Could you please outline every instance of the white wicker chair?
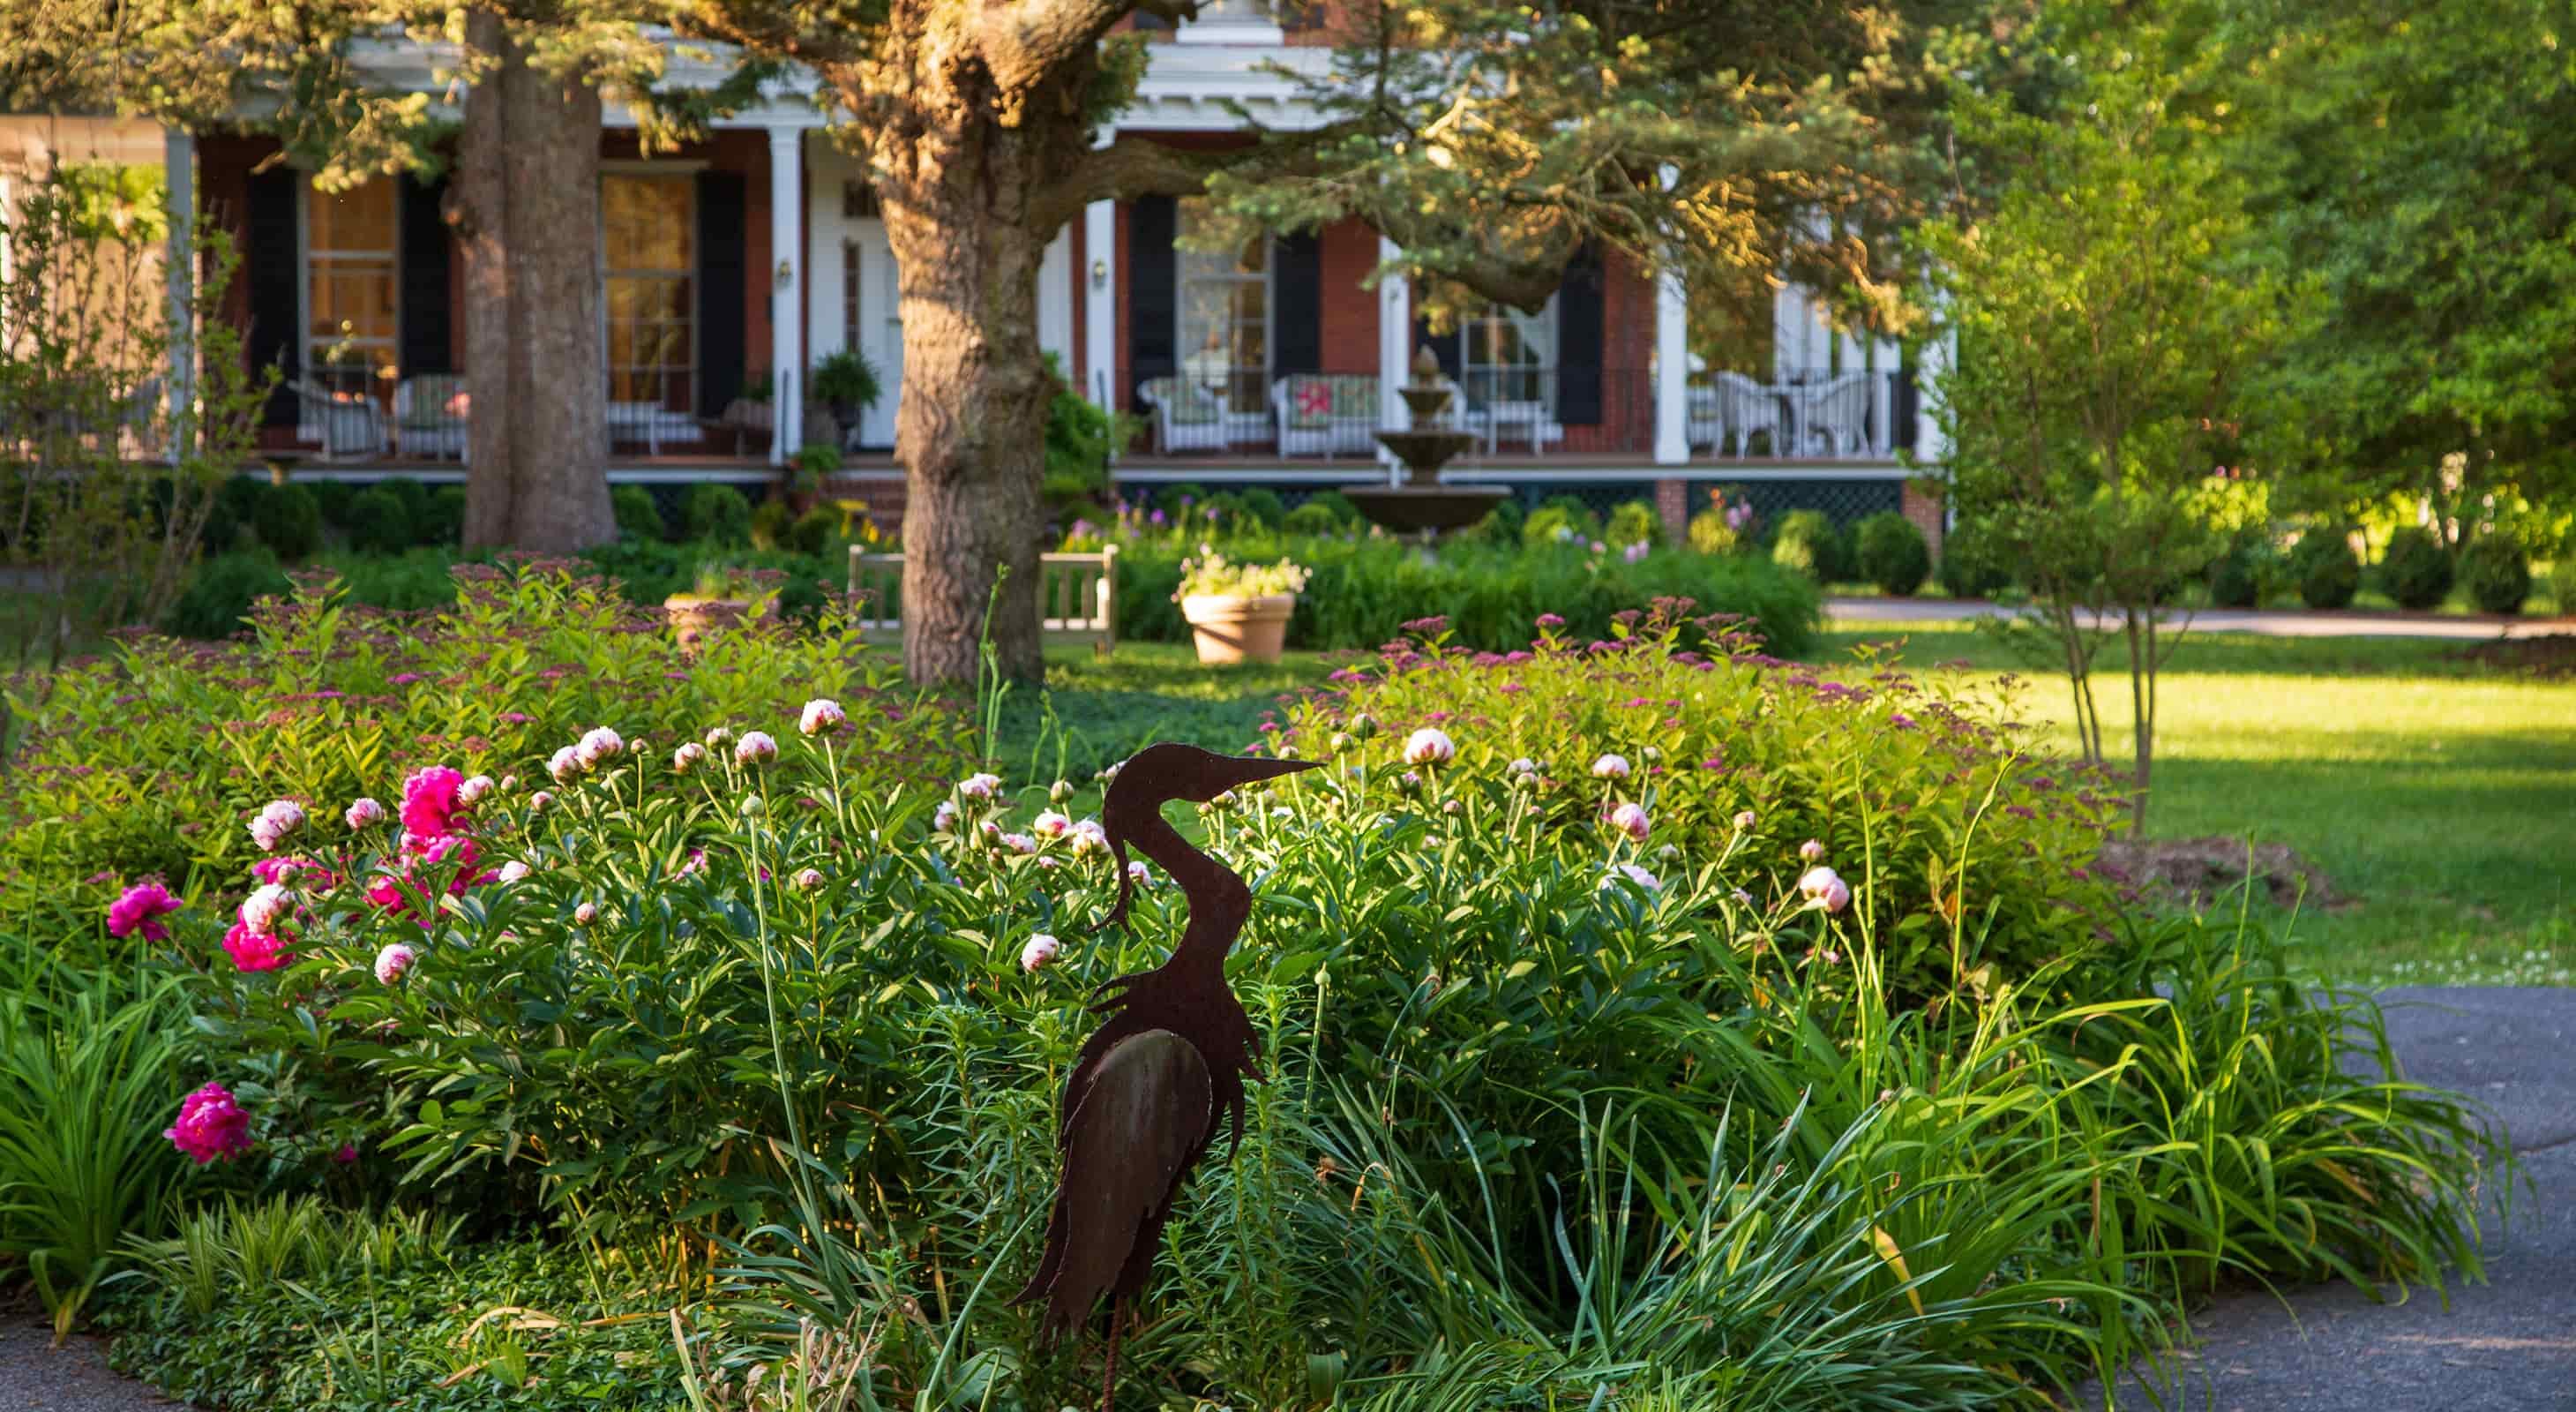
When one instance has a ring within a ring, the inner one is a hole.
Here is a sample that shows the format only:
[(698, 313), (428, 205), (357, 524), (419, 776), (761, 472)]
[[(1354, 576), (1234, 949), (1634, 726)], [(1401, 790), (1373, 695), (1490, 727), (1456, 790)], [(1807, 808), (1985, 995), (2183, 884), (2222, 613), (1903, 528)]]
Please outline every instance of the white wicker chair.
[(425, 374), (403, 379), (396, 388), (393, 404), (393, 421), (398, 448), (403, 454), (462, 461), (466, 459), (469, 436), (464, 397), (468, 394), (463, 376), (452, 374)]
[(1869, 418), (1872, 396), (1872, 375), (1865, 371), (1841, 374), (1820, 383), (1795, 389), (1798, 412), (1795, 454), (1806, 454), (1811, 444), (1820, 440), (1828, 456), (1853, 456), (1867, 449), (1869, 441)]
[[(1737, 456), (1749, 455), (1750, 439), (1755, 432), (1766, 433), (1773, 455), (1785, 455), (1788, 449), (1780, 405), (1780, 389), (1757, 382), (1740, 372), (1722, 371), (1710, 376), (1718, 438), (1732, 436)], [(1711, 444), (1715, 447), (1720, 442), (1714, 437)]]
[(1156, 377), (1139, 384), (1138, 395), (1154, 413), (1158, 449), (1166, 452), (1178, 450), (1222, 450), (1227, 444), (1227, 423), (1218, 400), (1194, 382), (1176, 377)]

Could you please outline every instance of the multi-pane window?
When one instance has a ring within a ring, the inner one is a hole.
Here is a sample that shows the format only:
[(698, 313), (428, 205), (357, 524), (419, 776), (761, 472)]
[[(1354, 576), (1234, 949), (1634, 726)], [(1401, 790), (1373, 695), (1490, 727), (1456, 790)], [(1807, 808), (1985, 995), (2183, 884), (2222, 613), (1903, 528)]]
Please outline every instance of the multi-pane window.
[(1205, 201), (1194, 198), (1179, 202), (1177, 335), (1181, 376), (1195, 388), (1223, 402), (1231, 412), (1259, 413), (1266, 405), (1270, 356), (1268, 239), (1259, 233), (1249, 234), (1238, 248), (1212, 252), (1189, 248), (1190, 238), (1212, 218)]
[(1556, 363), (1556, 301), (1553, 296), (1536, 315), (1507, 305), (1491, 304), (1478, 313), (1461, 319), (1459, 331), (1462, 384), (1471, 403), (1479, 405), (1500, 401), (1551, 401)]
[(308, 377), (333, 392), (364, 393), (398, 376), (397, 187), (392, 180), (378, 178), (336, 193), (307, 187), (307, 241), (306, 338), (303, 361)]
[(607, 348), (611, 400), (685, 412), (693, 407), (696, 348), (695, 307), (695, 182), (688, 177), (611, 173), (602, 179), (602, 206)]

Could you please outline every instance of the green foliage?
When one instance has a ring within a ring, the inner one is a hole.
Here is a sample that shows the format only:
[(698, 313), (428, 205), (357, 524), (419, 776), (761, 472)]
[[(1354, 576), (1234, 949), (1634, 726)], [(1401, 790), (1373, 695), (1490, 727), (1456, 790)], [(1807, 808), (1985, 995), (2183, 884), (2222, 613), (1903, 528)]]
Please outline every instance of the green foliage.
[(1615, 506), (1605, 525), (1602, 538), (1613, 548), (1624, 548), (1633, 544), (1659, 545), (1663, 542), (1664, 530), (1661, 518), (1652, 502), (1643, 500), (1630, 500)]
[(416, 521), (403, 496), (394, 488), (395, 482), (388, 481), (361, 491), (349, 502), (346, 527), (351, 547), (363, 553), (397, 554), (414, 546)]
[(614, 516), (620, 535), (640, 542), (656, 542), (666, 537), (666, 528), (660, 511), (650, 491), (639, 485), (620, 485), (612, 488), (611, 495)]
[(1929, 547), (1920, 529), (1899, 512), (1883, 511), (1863, 519), (1855, 528), (1855, 564), (1860, 576), (1894, 597), (1909, 597), (1921, 587), (1932, 571)]
[(320, 479), (302, 483), (314, 496), (325, 524), (332, 529), (346, 531), (350, 523), (350, 508), (360, 489), (349, 482), (331, 479)]
[(1333, 536), (1352, 531), (1363, 523), (1355, 505), (1338, 491), (1324, 491), (1309, 497), (1280, 517), (1279, 527), (1289, 534), (1304, 536)]
[(1477, 542), (1498, 547), (1508, 547), (1521, 545), (1526, 524), (1526, 516), (1517, 497), (1505, 497), (1489, 513), (1466, 533)]
[(1528, 514), (1519, 527), (1522, 543), (1537, 548), (1587, 544), (1600, 538), (1602, 521), (1579, 499), (1568, 494), (1550, 498)]
[(2346, 533), (2334, 527), (2319, 527), (2308, 530), (2290, 551), (2288, 567), (2302, 601), (2312, 609), (2338, 609), (2348, 607), (2359, 589), (2362, 566), (2350, 546)]
[(847, 346), (815, 362), (809, 374), (807, 392), (809, 399), (832, 409), (837, 417), (845, 413), (862, 413), (878, 404), (882, 395), (878, 370), (861, 349)]
[(463, 486), (443, 485), (428, 491), (421, 515), (416, 523), (414, 543), (424, 547), (455, 548), (461, 544), (467, 508), (467, 492)]
[(319, 501), (307, 487), (291, 483), (271, 488), (255, 505), (253, 525), (261, 542), (283, 560), (294, 562), (308, 557), (321, 546), (323, 522)]
[(100, 971), (63, 965), (53, 955), (0, 935), (6, 979), (0, 983), (0, 1258), (23, 1269), (60, 1336), (72, 1327), (101, 1281), (119, 1265), (126, 1237), (157, 1233), (181, 1187), (184, 1161), (161, 1134), (180, 1091), (187, 1015), (174, 981), (128, 968)]
[(1854, 569), (1850, 545), (1843, 532), (1826, 513), (1816, 510), (1796, 510), (1782, 516), (1776, 528), (1771, 557), (1774, 562), (1823, 585), (1851, 579)]
[(419, 537), (421, 542), (427, 542), (429, 537), (417, 528), (432, 514), (430, 488), (422, 482), (410, 476), (393, 476), (378, 482), (378, 487), (392, 494), (400, 504), (405, 522), (414, 527), (413, 533)]
[(793, 521), (793, 513), (786, 501), (773, 498), (764, 500), (752, 510), (749, 523), (749, 537), (752, 547), (763, 550), (775, 550), (787, 547)]
[(682, 520), (687, 538), (726, 547), (738, 547), (751, 543), (753, 509), (742, 493), (731, 486), (719, 483), (703, 483), (692, 488), (684, 503)]
[(1044, 491), (1050, 503), (1059, 504), (1099, 499), (1108, 489), (1108, 469), (1112, 458), (1133, 440), (1142, 423), (1130, 414), (1107, 412), (1067, 381), (1058, 359), (1050, 352), (1044, 356), (1045, 375), (1050, 388), (1045, 434)]
[(2454, 579), (2454, 568), (2449, 551), (2431, 533), (2417, 526), (2402, 527), (2391, 537), (2379, 567), (2379, 575), (2384, 588), (2400, 607), (2418, 611), (2438, 607), (2450, 592)]
[(842, 517), (839, 511), (827, 506), (817, 506), (800, 515), (791, 523), (786, 540), (787, 547), (798, 554), (821, 555), (841, 531)]
[(1939, 583), (1955, 599), (1988, 599), (2011, 584), (2010, 567), (2002, 553), (1996, 536), (1977, 520), (1961, 517), (1946, 531), (1938, 568)]
[(2267, 536), (2245, 536), (2237, 539), (2211, 563), (2208, 584), (2211, 604), (2219, 608), (2248, 609), (2259, 607), (2275, 579), (2284, 572)]
[(161, 622), (161, 630), (175, 637), (204, 640), (226, 639), (244, 630), (245, 620), (260, 597), (286, 594), (293, 587), (272, 553), (264, 549), (216, 555), (201, 562)]
[(215, 489), (205, 522), (203, 540), (207, 553), (228, 553), (235, 549), (245, 531), (251, 530), (261, 507), (274, 487), (266, 477), (244, 474), (228, 477)]
[(424, 763), (537, 779), (544, 755), (602, 721), (676, 744), (676, 724), (755, 715), (777, 721), (810, 696), (831, 695), (849, 707), (871, 778), (884, 784), (945, 774), (960, 736), (947, 707), (899, 690), (896, 664), (859, 648), (836, 608), (817, 594), (806, 626), (770, 622), (728, 631), (689, 657), (672, 638), (659, 605), (631, 607), (611, 584), (557, 567), (459, 565), (455, 603), (398, 623), (343, 602), (336, 589), (308, 587), (260, 618), (250, 639), (214, 648), (150, 638), (121, 644), (109, 659), (55, 673), (45, 694), (12, 694), (10, 707), (28, 727), (0, 811), (0, 924), (94, 944), (102, 910), (126, 881), (158, 873), (184, 893), (200, 875), (232, 880), (253, 852), (242, 822), (272, 798), (300, 799), (323, 830), (351, 800)]
[(1276, 492), (1264, 487), (1252, 487), (1248, 489), (1220, 492), (1207, 498), (1206, 508), (1215, 511), (1219, 524), (1232, 528), (1279, 529), (1285, 522), (1288, 512), (1283, 500)]
[(2460, 577), (2472, 602), (2481, 613), (2517, 614), (2532, 590), (2532, 576), (2522, 548), (2509, 537), (2491, 533), (2472, 540), (2460, 557)]

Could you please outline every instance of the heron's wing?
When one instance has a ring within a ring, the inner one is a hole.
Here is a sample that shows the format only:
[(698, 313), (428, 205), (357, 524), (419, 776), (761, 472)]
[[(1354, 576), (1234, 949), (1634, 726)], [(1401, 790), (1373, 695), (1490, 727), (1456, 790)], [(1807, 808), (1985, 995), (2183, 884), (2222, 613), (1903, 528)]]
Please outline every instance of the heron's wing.
[(1065, 1127), (1063, 1146), (1065, 1162), (1040, 1270), (1019, 1298), (1048, 1297), (1041, 1333), (1049, 1337), (1080, 1322), (1112, 1287), (1195, 1157), (1205, 1149), (1211, 1130), (1212, 1096), (1208, 1068), (1193, 1043), (1167, 1030), (1150, 1030), (1122, 1041), (1109, 1051)]

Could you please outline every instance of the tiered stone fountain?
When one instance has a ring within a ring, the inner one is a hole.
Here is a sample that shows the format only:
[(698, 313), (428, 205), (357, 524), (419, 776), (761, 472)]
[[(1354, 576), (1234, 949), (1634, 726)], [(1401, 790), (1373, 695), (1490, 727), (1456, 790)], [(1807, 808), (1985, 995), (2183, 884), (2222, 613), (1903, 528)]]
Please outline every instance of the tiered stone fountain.
[(1506, 487), (1444, 484), (1437, 479), (1442, 466), (1475, 442), (1473, 435), (1456, 427), (1450, 406), (1455, 393), (1442, 378), (1440, 364), (1427, 346), (1413, 360), (1413, 382), (1397, 390), (1411, 412), (1412, 430), (1377, 432), (1377, 439), (1403, 466), (1402, 479), (1389, 486), (1347, 489), (1343, 492), (1369, 520), (1390, 530), (1430, 535), (1474, 525), (1510, 493)]

